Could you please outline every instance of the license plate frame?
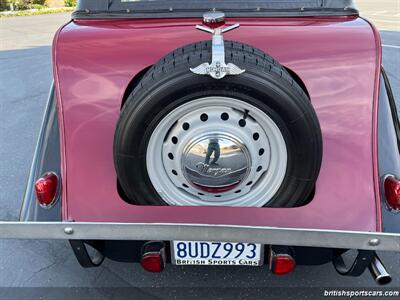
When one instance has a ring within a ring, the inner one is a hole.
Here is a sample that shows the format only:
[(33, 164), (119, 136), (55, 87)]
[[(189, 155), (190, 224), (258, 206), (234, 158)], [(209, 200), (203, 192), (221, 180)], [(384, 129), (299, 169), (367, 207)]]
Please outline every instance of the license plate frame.
[[(215, 242), (201, 241), (170, 241), (171, 263), (175, 265), (195, 265), (218, 266), (224, 266), (228, 265), (235, 266), (262, 266), (264, 262), (264, 245), (256, 243), (223, 242), (213, 241)], [(196, 254), (194, 247), (195, 244), (197, 248), (197, 255), (195, 257), (187, 255), (183, 257), (177, 254), (178, 248), (178, 243), (184, 243), (189, 252), (188, 245), (191, 244), (193, 248), (192, 254)], [(221, 251), (228, 252), (225, 248), (230, 248), (225, 244), (230, 244), (233, 248), (231, 253), (226, 257), (219, 255)], [(240, 244), (244, 246), (243, 254), (237, 257), (236, 256), (239, 252), (236, 247), (241, 248)], [(205, 256), (203, 252), (206, 244), (210, 246), (209, 253)], [(250, 251), (251, 253), (254, 246), (255, 258), (250, 258), (246, 257)], [(216, 247), (220, 248), (214, 253)]]

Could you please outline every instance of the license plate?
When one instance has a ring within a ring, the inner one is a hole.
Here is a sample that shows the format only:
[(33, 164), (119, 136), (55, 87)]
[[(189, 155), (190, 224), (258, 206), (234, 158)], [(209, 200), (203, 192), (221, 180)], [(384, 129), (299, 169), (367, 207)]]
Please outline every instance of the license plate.
[(173, 241), (172, 254), (172, 262), (177, 265), (233, 265), (260, 266), (262, 263), (262, 249), (261, 244), (249, 243), (223, 242), (186, 241)]

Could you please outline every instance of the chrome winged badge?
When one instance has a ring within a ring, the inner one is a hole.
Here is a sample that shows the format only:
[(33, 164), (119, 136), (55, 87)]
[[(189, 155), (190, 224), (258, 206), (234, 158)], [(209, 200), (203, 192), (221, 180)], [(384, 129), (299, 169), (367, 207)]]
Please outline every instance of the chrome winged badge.
[[(203, 63), (198, 66), (194, 68), (189, 68), (193, 73), (201, 75), (209, 75), (215, 79), (219, 79), (223, 78), (227, 75), (237, 75), (241, 74), (246, 71), (231, 63), (226, 64), (225, 61), (224, 41), (223, 38), (222, 33), (238, 28), (241, 25), (236, 24), (222, 28), (212, 28), (204, 26), (198, 25), (195, 28), (212, 34), (212, 63)], [(216, 19), (212, 17), (217, 15), (223, 19), (223, 13), (215, 12), (212, 12), (204, 14), (204, 21), (210, 23), (217, 23)]]

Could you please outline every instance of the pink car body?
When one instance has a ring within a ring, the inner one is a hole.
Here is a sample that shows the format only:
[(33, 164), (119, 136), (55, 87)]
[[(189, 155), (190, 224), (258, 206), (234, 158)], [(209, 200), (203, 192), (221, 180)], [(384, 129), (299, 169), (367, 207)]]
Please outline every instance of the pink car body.
[(229, 18), (229, 23), (240, 23), (241, 27), (236, 31), (226, 34), (225, 38), (253, 45), (274, 57), (282, 64), (300, 77), (307, 89), (321, 125), (324, 150), (321, 169), (312, 201), (305, 206), (290, 208), (138, 206), (124, 202), (117, 192), (117, 179), (113, 161), (113, 140), (116, 124), (127, 89), (133, 78), (172, 50), (186, 44), (207, 39), (205, 34), (195, 30), (195, 25), (199, 23), (199, 19), (160, 19), (77, 20), (69, 23), (62, 28), (55, 37), (53, 48), (54, 77), (58, 102), (62, 160), (62, 219), (68, 221), (156, 223), (222, 224), (364, 231), (381, 231), (381, 203), (379, 185), (377, 147), (377, 122), (381, 59), (381, 49), (379, 33), (367, 22), (358, 16), (338, 17), (290, 18)]

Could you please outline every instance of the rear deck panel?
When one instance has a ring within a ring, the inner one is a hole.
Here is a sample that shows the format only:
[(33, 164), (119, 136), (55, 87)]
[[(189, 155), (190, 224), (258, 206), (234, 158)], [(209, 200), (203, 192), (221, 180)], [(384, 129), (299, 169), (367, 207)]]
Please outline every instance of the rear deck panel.
[(381, 56), (379, 42), (369, 24), (360, 18), (350, 17), (334, 18), (276, 18), (230, 19), (230, 23), (239, 22), (242, 26), (235, 31), (225, 34), (225, 40), (235, 40), (253, 45), (271, 55), (300, 76), (306, 85), (322, 127), (324, 155), (314, 198), (307, 206), (292, 208), (183, 207), (134, 206), (125, 202), (118, 196), (112, 149), (114, 133), (124, 92), (130, 81), (136, 74), (176, 48), (186, 44), (211, 38), (206, 34), (195, 30), (194, 26), (199, 23), (200, 19), (138, 20), (84, 20), (72, 22), (63, 28), (55, 42), (54, 57), (56, 84), (59, 99), (62, 136), (63, 192), (63, 219), (77, 221), (214, 224), (222, 224), (365, 231), (376, 231), (380, 228), (375, 197), (374, 166), (376, 159), (374, 140), (378, 77)]

